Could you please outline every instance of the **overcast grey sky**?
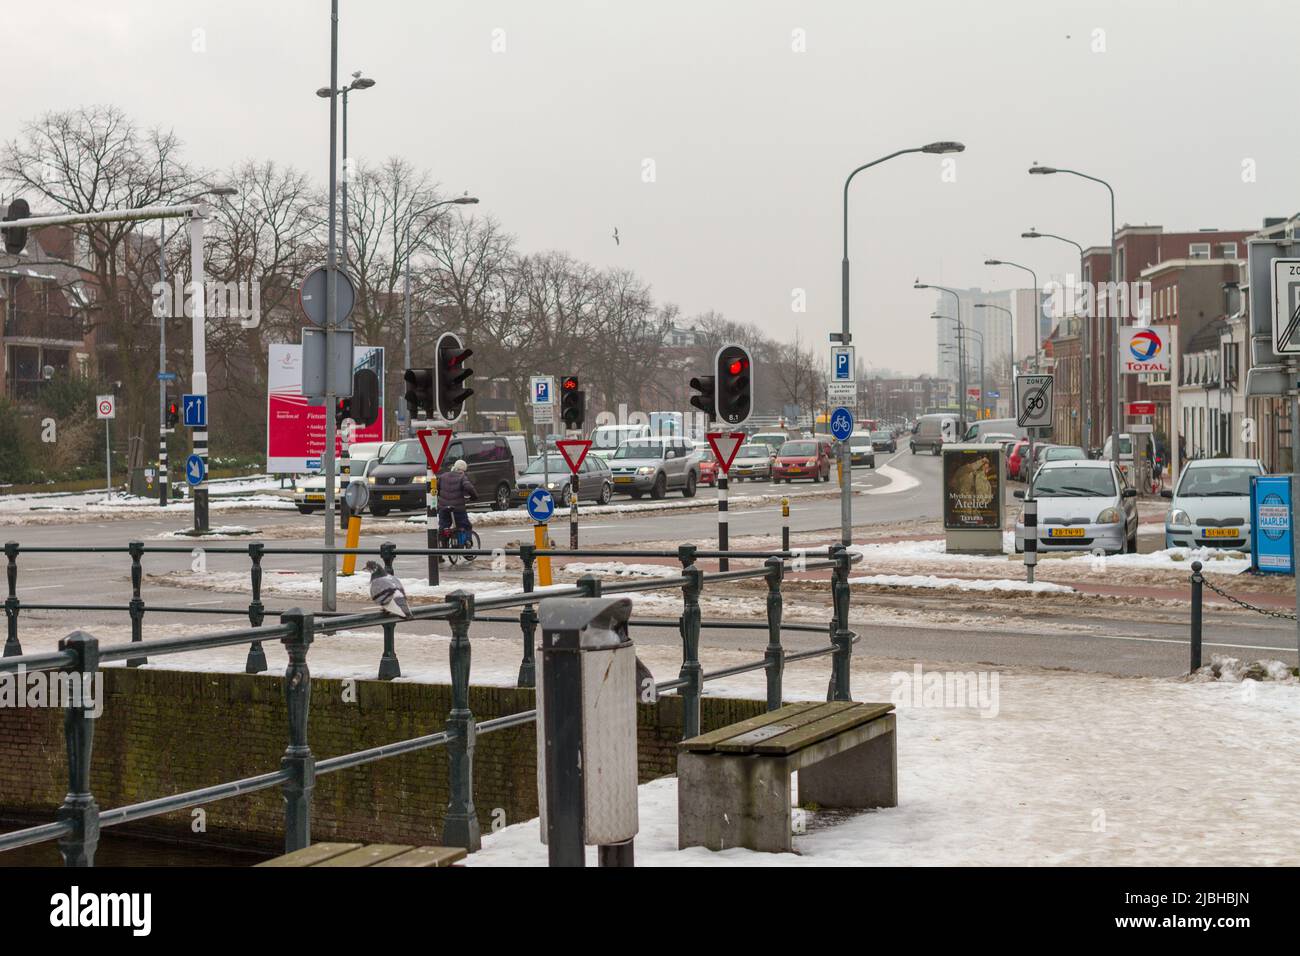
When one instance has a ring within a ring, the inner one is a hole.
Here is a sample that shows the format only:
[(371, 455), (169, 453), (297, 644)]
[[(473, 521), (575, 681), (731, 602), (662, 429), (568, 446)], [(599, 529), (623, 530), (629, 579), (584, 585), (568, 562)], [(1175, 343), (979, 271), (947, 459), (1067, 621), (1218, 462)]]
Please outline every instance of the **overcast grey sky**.
[[(1046, 0), (885, 2), (713, 0), (583, 3), (572, 0), (342, 0), (340, 77), (362, 68), (378, 85), (351, 98), (350, 152), (367, 161), (400, 154), (428, 170), (449, 191), (471, 190), (527, 250), (561, 249), (599, 266), (630, 267), (687, 314), (710, 309), (822, 347), (839, 322), (840, 197), (843, 179), (854, 166), (901, 148), (952, 138), (967, 144), (946, 182), (940, 156), (906, 155), (855, 179), (850, 208), (854, 332), (861, 356), (876, 365), (923, 373), (934, 368), (933, 293), (913, 291), (912, 280), (995, 289), (1015, 284), (1015, 270), (984, 267), (986, 256), (1020, 260), (1047, 278), (1070, 269), (1074, 251), (1061, 243), (1018, 238), (1030, 225), (1092, 245), (1107, 243), (1108, 212), (1103, 188), (1072, 177), (1028, 177), (1031, 161), (1076, 168), (1112, 181), (1120, 221), (1246, 229), (1300, 209), (1294, 96), (1300, 7), (1292, 0), (1073, 2)], [(10, 140), (23, 121), (43, 111), (111, 101), (144, 125), (170, 125), (182, 137), (190, 159), (215, 168), (249, 157), (297, 165), (323, 183), (327, 175), (328, 106), (313, 91), (328, 82), (328, 0), (61, 0), (6, 9), (8, 95), (0, 99), (0, 131)], [(806, 290), (807, 312), (790, 308), (795, 289)], [(645, 160), (654, 161), (655, 182), (644, 182)], [(1254, 181), (1243, 181), (1244, 162), (1253, 162)]]

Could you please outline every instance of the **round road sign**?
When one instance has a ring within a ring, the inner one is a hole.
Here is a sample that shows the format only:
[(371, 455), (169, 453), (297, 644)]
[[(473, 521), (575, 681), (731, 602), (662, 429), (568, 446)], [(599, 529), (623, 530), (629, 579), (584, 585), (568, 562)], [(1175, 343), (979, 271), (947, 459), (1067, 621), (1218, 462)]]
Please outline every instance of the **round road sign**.
[(837, 408), (831, 413), (830, 425), (832, 436), (842, 442), (847, 440), (852, 433), (854, 422), (852, 412), (847, 408), (842, 406)]
[(369, 485), (362, 479), (352, 479), (347, 485), (343, 496), (349, 510), (353, 514), (360, 514), (368, 504), (369, 498)]
[(529, 515), (535, 522), (546, 523), (555, 511), (555, 502), (551, 493), (546, 489), (540, 487), (533, 490), (526, 502), (526, 508)]
[[(304, 312), (313, 324), (324, 329), (326, 325), (327, 280), (328, 270), (322, 266), (309, 273), (300, 285), (300, 304)], [(355, 288), (349, 275), (341, 269), (336, 269), (338, 278), (337, 289), (338, 300), (336, 306), (339, 328), (346, 330), (352, 327), (346, 321), (353, 310), (355, 302)]]

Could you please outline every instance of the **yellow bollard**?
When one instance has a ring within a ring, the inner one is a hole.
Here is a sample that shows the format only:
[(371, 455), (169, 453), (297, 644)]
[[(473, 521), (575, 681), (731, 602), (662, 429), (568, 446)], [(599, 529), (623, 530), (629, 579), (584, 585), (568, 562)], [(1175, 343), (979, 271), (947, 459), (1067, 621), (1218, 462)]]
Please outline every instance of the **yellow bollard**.
[[(548, 555), (537, 559), (538, 582), (540, 586), (548, 586), (552, 584), (550, 559)], [(548, 548), (547, 525), (542, 522), (534, 526), (535, 547), (539, 549), (544, 549)]]
[[(358, 546), (361, 521), (360, 516), (354, 514), (349, 517), (345, 541), (345, 548), (352, 549)], [(344, 556), (342, 576), (350, 576), (354, 574), (357, 557), (355, 553), (349, 553)]]

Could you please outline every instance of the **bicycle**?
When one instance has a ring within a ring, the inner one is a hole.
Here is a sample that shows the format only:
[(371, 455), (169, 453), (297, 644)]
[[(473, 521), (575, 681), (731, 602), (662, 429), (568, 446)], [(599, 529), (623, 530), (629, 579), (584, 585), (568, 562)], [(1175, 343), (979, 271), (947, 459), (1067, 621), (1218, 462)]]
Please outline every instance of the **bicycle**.
[(454, 527), (440, 529), (438, 537), (439, 548), (451, 550), (466, 550), (470, 553), (460, 555), (452, 554), (440, 556), (447, 560), (449, 564), (454, 565), (459, 560), (464, 560), (467, 564), (472, 563), (477, 556), (473, 552), (481, 549), (481, 542), (477, 532)]

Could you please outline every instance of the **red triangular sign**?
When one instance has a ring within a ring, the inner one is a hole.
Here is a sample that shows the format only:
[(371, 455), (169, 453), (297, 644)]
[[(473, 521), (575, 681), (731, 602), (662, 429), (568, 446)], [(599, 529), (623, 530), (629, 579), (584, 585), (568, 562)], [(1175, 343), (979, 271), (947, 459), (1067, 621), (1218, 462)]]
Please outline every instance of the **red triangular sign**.
[[(435, 431), (427, 429), (419, 429), (417, 434), (430, 469), (436, 475), (439, 471), (453, 435), (452, 429), (439, 429)], [(431, 436), (438, 436), (431, 441)]]
[(732, 432), (728, 433), (707, 433), (706, 437), (713, 451), (719, 466), (724, 473), (729, 473), (729, 469), (745, 437), (744, 432)]
[(567, 439), (555, 441), (555, 445), (569, 465), (572, 474), (577, 474), (592, 444), (591, 440), (583, 439)]

